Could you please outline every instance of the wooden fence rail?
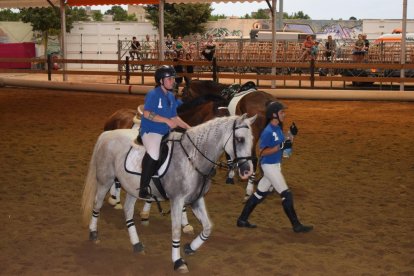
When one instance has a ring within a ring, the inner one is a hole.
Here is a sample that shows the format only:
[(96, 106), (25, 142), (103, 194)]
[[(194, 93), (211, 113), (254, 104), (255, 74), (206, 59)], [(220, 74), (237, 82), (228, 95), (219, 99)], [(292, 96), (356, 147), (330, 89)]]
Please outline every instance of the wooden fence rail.
[[(384, 70), (393, 70), (396, 72), (402, 69), (407, 70), (414, 70), (414, 63), (403, 64), (387, 63), (336, 63), (319, 61), (301, 62), (265, 62), (220, 61), (214, 60), (213, 63), (206, 61), (162, 61), (150, 59), (146, 60), (138, 60), (130, 61), (128, 57), (124, 60), (94, 60), (62, 59), (49, 57), (47, 59), (41, 58), (0, 58), (0, 64), (5, 62), (26, 63), (31, 63), (33, 69), (0, 69), (0, 73), (28, 73), (47, 74), (50, 81), (52, 74), (67, 75), (107, 75), (118, 76), (118, 82), (124, 80), (128, 85), (131, 76), (141, 76), (141, 84), (144, 84), (144, 78), (153, 76), (153, 70), (145, 70), (146, 66), (152, 66), (149, 68), (155, 68), (163, 64), (172, 65), (193, 66), (197, 68), (194, 73), (190, 74), (185, 72), (179, 75), (195, 78), (208, 78), (223, 79), (244, 80), (269, 81), (298, 81), (301, 88), (301, 81), (309, 81), (312, 89), (317, 82), (331, 82), (343, 82), (345, 88), (345, 82), (362, 83), (371, 83), (375, 82), (382, 83), (414, 83), (414, 77), (400, 77), (381, 75)], [(118, 65), (119, 70), (115, 71), (79, 70), (53, 70), (53, 63), (64, 64), (114, 64)], [(327, 75), (317, 74), (321, 69), (328, 70), (327, 72), (350, 70), (353, 72), (375, 72), (375, 76), (371, 75), (339, 75), (331, 74)], [(276, 74), (270, 74), (272, 68), (276, 68)], [(137, 70), (130, 70), (133, 68), (140, 68)]]

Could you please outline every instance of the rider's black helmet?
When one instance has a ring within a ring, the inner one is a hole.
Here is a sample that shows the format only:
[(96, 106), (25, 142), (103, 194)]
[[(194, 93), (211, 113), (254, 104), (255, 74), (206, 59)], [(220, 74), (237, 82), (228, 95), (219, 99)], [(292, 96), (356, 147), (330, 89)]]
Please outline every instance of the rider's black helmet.
[[(281, 110), (286, 109), (286, 105), (285, 107), (282, 103), (276, 101), (268, 104), (266, 108), (266, 118), (271, 120), (272, 119), (274, 118), (279, 119), (278, 116), (278, 112)], [(276, 114), (276, 116), (275, 118), (273, 114)]]
[(155, 81), (157, 85), (160, 85), (161, 83), (161, 79), (169, 77), (176, 77), (176, 73), (175, 69), (171, 66), (164, 65), (164, 66), (158, 68), (155, 72)]

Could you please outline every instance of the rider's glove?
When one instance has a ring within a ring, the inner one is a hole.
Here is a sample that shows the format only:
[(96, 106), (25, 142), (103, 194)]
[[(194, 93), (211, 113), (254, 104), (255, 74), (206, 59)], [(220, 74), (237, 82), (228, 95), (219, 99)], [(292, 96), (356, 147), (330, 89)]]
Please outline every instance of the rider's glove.
[(285, 141), (281, 144), (280, 149), (283, 150), (292, 148), (292, 144), (291, 140), (287, 140)]
[(298, 129), (294, 122), (293, 121), (289, 129), (291, 134), (294, 136), (296, 136), (298, 132)]

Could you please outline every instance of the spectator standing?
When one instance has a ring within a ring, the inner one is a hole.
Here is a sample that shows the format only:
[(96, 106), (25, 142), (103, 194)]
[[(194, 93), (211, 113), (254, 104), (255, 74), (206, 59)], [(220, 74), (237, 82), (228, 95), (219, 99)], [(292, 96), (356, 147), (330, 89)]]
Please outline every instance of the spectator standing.
[(205, 43), (204, 48), (202, 52), (203, 57), (209, 61), (212, 61), (214, 57), (215, 53), (215, 48), (216, 46), (213, 40), (213, 36), (209, 34), (207, 42)]
[(336, 51), (336, 41), (332, 39), (332, 36), (330, 35), (329, 34), (328, 39), (325, 43), (325, 56), (328, 61), (332, 61), (334, 58)]
[(362, 62), (365, 52), (364, 47), (365, 49), (365, 42), (362, 37), (362, 33), (358, 35), (358, 40), (356, 41), (354, 45), (353, 56), (353, 60), (356, 62)]
[(166, 39), (165, 42), (165, 46), (166, 48), (165, 53), (165, 57), (168, 59), (173, 59), (175, 56), (175, 52), (174, 47), (175, 49), (175, 44), (170, 34), (168, 34)]

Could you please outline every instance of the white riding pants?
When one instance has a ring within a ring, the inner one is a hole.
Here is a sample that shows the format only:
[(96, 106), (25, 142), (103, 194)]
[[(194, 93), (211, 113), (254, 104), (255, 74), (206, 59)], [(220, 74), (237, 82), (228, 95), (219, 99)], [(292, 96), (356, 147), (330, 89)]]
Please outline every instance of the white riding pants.
[(147, 153), (148, 153), (153, 160), (157, 160), (159, 159), (160, 149), (160, 145), (163, 135), (157, 133), (153, 133), (149, 132), (151, 133), (145, 133), (142, 137), (142, 141)]
[(280, 162), (275, 164), (262, 164), (261, 166), (264, 174), (258, 184), (258, 188), (257, 189), (263, 192), (267, 192), (272, 185), (274, 188), (279, 194), (284, 191), (288, 189), (288, 187), (283, 175), (282, 174), (281, 170), (281, 166)]

